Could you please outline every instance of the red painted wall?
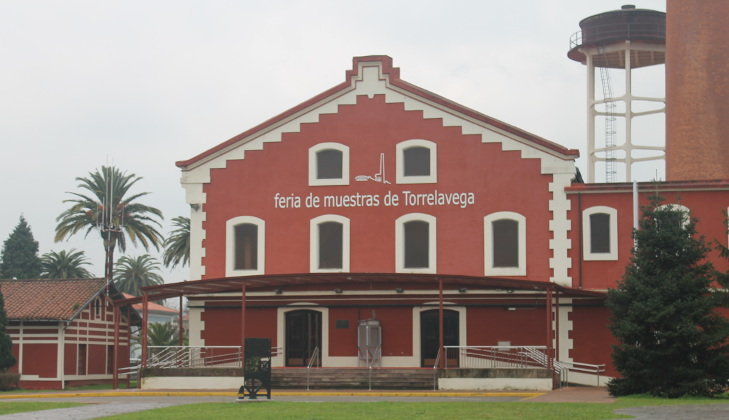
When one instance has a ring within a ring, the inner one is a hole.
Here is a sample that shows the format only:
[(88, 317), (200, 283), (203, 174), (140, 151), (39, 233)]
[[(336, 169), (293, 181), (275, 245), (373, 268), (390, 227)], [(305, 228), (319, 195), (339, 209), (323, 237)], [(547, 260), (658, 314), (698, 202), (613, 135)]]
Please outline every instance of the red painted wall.
[[(205, 340), (207, 345), (230, 346), (241, 346), (241, 313), (239, 308), (216, 308), (214, 309), (206, 309), (202, 314), (202, 319), (204, 323), (204, 328), (201, 332), (201, 338)], [(273, 347), (277, 346), (276, 333), (276, 308), (246, 308), (246, 337), (253, 338), (270, 338)]]
[(546, 345), (546, 315), (544, 307), (526, 308), (519, 308), (511, 312), (504, 307), (473, 307), (468, 309), (468, 327), (467, 344), (474, 346), (495, 346), (500, 341), (509, 341), (513, 345)]
[[(621, 279), (631, 259), (633, 219), (632, 192), (600, 192), (582, 194), (580, 199), (577, 194), (569, 194), (572, 209), (568, 216), (574, 221), (570, 236), (573, 246), (569, 253), (573, 263), (570, 272), (573, 279), (573, 287), (582, 287), (586, 289), (604, 289), (616, 287), (617, 282)], [(659, 195), (664, 198), (663, 204), (680, 204), (688, 207), (692, 218), (699, 219), (696, 228), (699, 236), (703, 235), (712, 249), (709, 255), (709, 260), (718, 270), (729, 270), (729, 261), (720, 258), (713, 245), (717, 240), (726, 246), (727, 240), (724, 211), (729, 207), (729, 191), (697, 191), (685, 190), (680, 192), (670, 191), (659, 191)], [(618, 261), (581, 261), (580, 242), (582, 234), (582, 226), (578, 221), (579, 208), (583, 210), (595, 206), (608, 206), (618, 210)], [(640, 207), (650, 205), (649, 197), (656, 192), (640, 192), (639, 199)]]
[(65, 344), (64, 357), (64, 375), (76, 375), (78, 371), (77, 370), (77, 344)]
[(568, 318), (573, 322), (573, 330), (570, 336), (573, 341), (573, 347), (570, 354), (574, 361), (583, 363), (598, 364), (605, 364), (607, 369), (605, 374), (609, 376), (619, 376), (613, 366), (611, 357), (612, 351), (611, 346), (618, 343), (608, 329), (610, 314), (609, 310), (604, 307), (574, 307)]
[(23, 348), (23, 374), (28, 375), (38, 375), (42, 378), (55, 378), (57, 366), (57, 346), (54, 344), (36, 344), (24, 343)]
[(88, 374), (106, 374), (106, 364), (107, 354), (106, 345), (99, 345), (89, 344), (87, 349), (88, 365)]
[[(207, 199), (205, 229), (205, 278), (225, 277), (225, 226), (227, 220), (240, 215), (256, 216), (266, 221), (266, 273), (309, 272), (309, 220), (325, 213), (347, 216), (351, 222), (351, 272), (393, 272), (395, 268), (395, 220), (404, 214), (420, 212), (437, 217), (437, 270), (442, 273), (484, 275), (483, 217), (496, 211), (513, 211), (527, 216), (528, 248), (527, 279), (548, 281), (550, 276), (548, 219), (552, 216), (548, 209), (550, 176), (541, 175), (539, 159), (522, 159), (517, 151), (502, 152), (499, 144), (483, 144), (478, 136), (461, 134), (460, 128), (443, 127), (440, 119), (424, 119), (420, 111), (403, 111), (403, 104), (385, 104), (383, 95), (372, 98), (359, 97), (357, 105), (341, 106), (337, 114), (322, 116), (319, 123), (304, 124), (299, 133), (286, 133), (281, 143), (267, 143), (261, 151), (245, 151), (245, 159), (228, 161), (226, 168), (211, 170), (211, 183), (203, 185)], [(392, 191), (402, 196), (404, 191), (432, 192), (436, 189), (441, 192), (476, 192), (475, 204), (464, 209), (452, 206), (375, 207), (274, 209), (274, 194), (306, 196), (309, 192), (321, 196), (359, 193), (384, 195)], [(396, 143), (410, 139), (425, 139), (437, 143), (438, 184), (395, 184)], [(350, 146), (350, 186), (308, 187), (308, 149), (321, 142), (338, 142)], [(360, 174), (372, 174), (378, 170), (380, 152), (385, 154), (386, 171), (392, 184), (353, 181), (353, 177)], [(514, 180), (519, 180), (519, 188), (514, 188)]]

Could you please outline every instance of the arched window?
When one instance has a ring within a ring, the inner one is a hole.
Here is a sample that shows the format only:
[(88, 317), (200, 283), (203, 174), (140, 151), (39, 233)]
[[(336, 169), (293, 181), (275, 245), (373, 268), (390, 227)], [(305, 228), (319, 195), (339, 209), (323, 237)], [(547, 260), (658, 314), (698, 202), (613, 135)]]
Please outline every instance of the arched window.
[(617, 210), (611, 207), (601, 206), (595, 206), (583, 210), (582, 217), (583, 245), (583, 259), (587, 261), (594, 260), (618, 260)]
[(485, 275), (514, 276), (521, 276), (526, 275), (526, 218), (519, 213), (511, 212), (496, 212), (484, 217)]
[(309, 149), (309, 186), (332, 185), (349, 185), (349, 147), (339, 143), (327, 142), (315, 145)]
[(664, 205), (657, 206), (655, 210), (666, 210), (670, 209), (676, 211), (676, 218), (677, 223), (679, 223), (684, 227), (689, 223), (691, 218), (690, 213), (690, 209), (684, 205), (678, 204), (662, 204)]
[(414, 139), (398, 143), (396, 147), (396, 182), (405, 184), (410, 183), (437, 183), (437, 147), (436, 143), (426, 140)]
[(426, 214), (414, 213), (399, 217), (396, 221), (396, 272), (409, 272), (436, 273), (436, 218)]
[(228, 220), (226, 224), (226, 276), (232, 276), (264, 274), (265, 234), (265, 222), (261, 219), (251, 216), (240, 216), (235, 218)]
[(344, 272), (349, 271), (349, 219), (345, 217), (336, 215), (323, 215), (310, 220), (310, 272)]

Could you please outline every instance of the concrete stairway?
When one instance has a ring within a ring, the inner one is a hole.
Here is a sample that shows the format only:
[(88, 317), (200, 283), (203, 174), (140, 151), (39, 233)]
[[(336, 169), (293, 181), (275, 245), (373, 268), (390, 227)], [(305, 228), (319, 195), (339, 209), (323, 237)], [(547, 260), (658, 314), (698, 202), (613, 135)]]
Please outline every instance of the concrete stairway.
[(371, 389), (433, 389), (434, 374), (433, 369), (398, 369), (376, 368), (371, 370), (364, 368), (273, 368), (272, 373), (272, 389), (279, 389), (291, 388), (300, 389), (307, 389), (307, 369), (309, 377), (309, 388), (314, 389), (369, 389), (371, 376)]

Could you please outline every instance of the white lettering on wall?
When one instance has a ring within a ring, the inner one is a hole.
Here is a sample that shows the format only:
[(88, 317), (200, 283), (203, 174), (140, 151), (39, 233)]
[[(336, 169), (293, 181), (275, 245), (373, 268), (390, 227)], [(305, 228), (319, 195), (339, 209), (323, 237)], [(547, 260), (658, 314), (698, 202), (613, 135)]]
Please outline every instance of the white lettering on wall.
[(405, 207), (426, 206), (449, 206), (458, 207), (463, 209), (475, 203), (475, 192), (450, 192), (446, 193), (435, 190), (427, 193), (416, 193), (409, 191), (404, 191), (400, 194), (389, 190), (385, 195), (375, 194), (364, 194), (358, 193), (350, 194), (317, 196), (311, 193), (304, 197), (292, 193), (288, 194), (276, 193), (273, 198), (274, 202), (274, 208), (287, 209), (304, 207), (309, 208), (345, 208), (368, 207), (397, 207), (401, 205)]

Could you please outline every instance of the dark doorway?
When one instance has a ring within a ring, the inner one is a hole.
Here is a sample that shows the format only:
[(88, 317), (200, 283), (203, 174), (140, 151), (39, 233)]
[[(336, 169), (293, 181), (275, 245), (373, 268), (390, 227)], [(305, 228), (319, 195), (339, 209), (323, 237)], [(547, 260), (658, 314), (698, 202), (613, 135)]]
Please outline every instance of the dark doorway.
[(285, 315), (285, 348), (286, 366), (298, 367), (307, 366), (316, 348), (319, 348), (319, 360), (316, 366), (321, 366), (321, 333), (322, 319), (321, 312), (310, 310), (297, 310), (288, 312)]
[[(435, 309), (421, 312), (420, 317), (421, 357), (421, 366), (433, 368), (438, 353), (439, 341), (439, 310)], [(443, 310), (444, 326), (444, 346), (455, 346), (459, 345), (459, 312), (452, 310)], [(449, 355), (448, 366), (453, 367), (457, 366), (458, 357), (456, 353), (452, 352), (453, 354)]]

